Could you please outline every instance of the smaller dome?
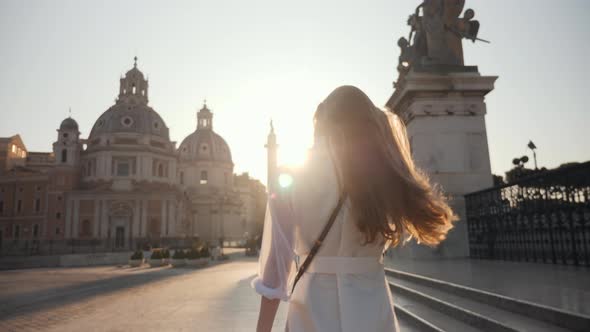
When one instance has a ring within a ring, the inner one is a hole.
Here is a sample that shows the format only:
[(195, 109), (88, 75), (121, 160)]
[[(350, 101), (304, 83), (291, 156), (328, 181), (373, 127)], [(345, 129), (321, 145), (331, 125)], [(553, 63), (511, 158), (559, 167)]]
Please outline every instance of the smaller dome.
[(209, 129), (198, 129), (183, 140), (179, 147), (181, 161), (210, 161), (226, 163), (232, 163), (232, 158), (229, 146), (221, 136)]
[(60, 130), (78, 130), (78, 128), (79, 128), (77, 123), (73, 118), (69, 117), (68, 117), (61, 122), (60, 126)]

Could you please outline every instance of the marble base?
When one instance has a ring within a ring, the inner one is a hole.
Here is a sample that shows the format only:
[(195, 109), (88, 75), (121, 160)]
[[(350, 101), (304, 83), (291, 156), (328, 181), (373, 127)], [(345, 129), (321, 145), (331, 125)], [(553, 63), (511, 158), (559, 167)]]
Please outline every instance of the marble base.
[(412, 243), (400, 248), (393, 249), (393, 254), (399, 257), (413, 258), (442, 257), (467, 257), (469, 253), (464, 195), (479, 190), (493, 186), (485, 121), (486, 107), (484, 99), (485, 95), (494, 89), (495, 76), (481, 76), (477, 71), (465, 72), (410, 71), (396, 82), (396, 89), (386, 105), (389, 110), (399, 115), (406, 125), (413, 158), (417, 165), (429, 175), (431, 182), (440, 185), (446, 195), (450, 196), (449, 203), (460, 219), (443, 243), (434, 249)]

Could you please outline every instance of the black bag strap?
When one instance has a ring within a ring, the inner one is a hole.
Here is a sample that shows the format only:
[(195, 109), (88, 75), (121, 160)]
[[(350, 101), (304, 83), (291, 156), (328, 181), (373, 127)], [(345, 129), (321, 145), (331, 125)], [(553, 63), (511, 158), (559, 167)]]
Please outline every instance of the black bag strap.
[(324, 240), (336, 219), (337, 216), (347, 196), (347, 193), (342, 193), (340, 196), (337, 204), (333, 210), (328, 221), (319, 236), (316, 240), (305, 260), (298, 270), (296, 275), (294, 281), (292, 288), (291, 293), (292, 294), (297, 283), (307, 269), (311, 263), (313, 259), (319, 250)]

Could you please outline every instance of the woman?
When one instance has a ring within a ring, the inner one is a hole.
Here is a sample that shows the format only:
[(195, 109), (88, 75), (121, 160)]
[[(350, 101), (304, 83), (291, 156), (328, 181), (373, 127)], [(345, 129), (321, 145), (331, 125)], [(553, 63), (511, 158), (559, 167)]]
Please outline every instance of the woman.
[[(390, 246), (395, 246), (413, 237), (420, 243), (433, 246), (442, 241), (456, 218), (441, 192), (431, 186), (426, 176), (413, 164), (405, 128), (397, 116), (379, 110), (360, 89), (350, 86), (342, 86), (333, 91), (319, 106), (315, 116), (315, 142), (305, 168), (291, 175), (294, 181), (286, 188), (280, 188), (270, 194), (259, 262), (260, 272), (251, 284), (262, 297), (257, 332), (270, 331), (280, 300), (289, 301), (286, 331), (399, 331), (393, 308), (393, 302), (386, 282), (382, 259), (384, 251)], [(304, 262), (333, 213), (335, 219), (318, 251), (292, 291), (298, 269)]]

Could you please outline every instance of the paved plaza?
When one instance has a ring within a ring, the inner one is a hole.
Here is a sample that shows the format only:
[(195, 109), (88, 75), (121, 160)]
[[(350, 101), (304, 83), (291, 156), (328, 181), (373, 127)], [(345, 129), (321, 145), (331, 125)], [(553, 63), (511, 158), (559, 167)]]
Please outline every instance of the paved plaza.
[[(256, 260), (236, 253), (231, 260), (201, 269), (173, 268), (169, 267), (163, 268), (96, 267), (86, 268), (58, 268), (4, 271), (0, 272), (0, 331), (22, 331), (37, 330), (60, 331), (253, 331), (257, 320), (259, 296), (248, 286), (256, 271)], [(276, 322), (276, 330), (283, 330), (286, 316), (286, 306), (282, 303)]]
[[(257, 263), (255, 258), (248, 258), (240, 251), (235, 251), (230, 254), (231, 260), (216, 263), (201, 269), (163, 267), (159, 268), (118, 266), (110, 266), (75, 268), (46, 268), (22, 270), (0, 271), (0, 331), (250, 331), (255, 329), (260, 298), (250, 287), (250, 282), (256, 273)], [(461, 284), (582, 314), (588, 314), (587, 302), (590, 297), (590, 273), (585, 269), (561, 266), (503, 262), (460, 260), (435, 261), (421, 261), (387, 260), (387, 265), (394, 268)], [(275, 325), (276, 332), (284, 330), (287, 306), (282, 302)], [(415, 331), (402, 318), (399, 323), (403, 331)], [(505, 272), (511, 276), (506, 278)]]

